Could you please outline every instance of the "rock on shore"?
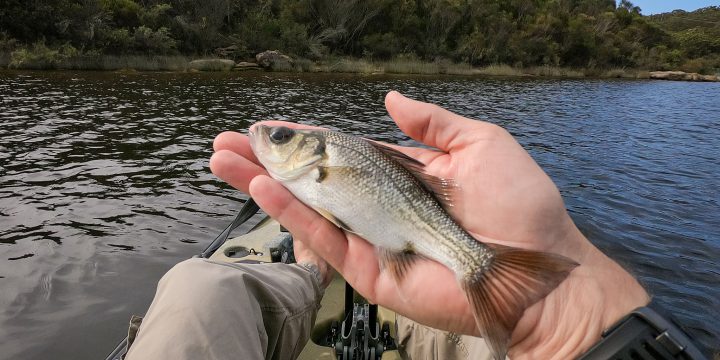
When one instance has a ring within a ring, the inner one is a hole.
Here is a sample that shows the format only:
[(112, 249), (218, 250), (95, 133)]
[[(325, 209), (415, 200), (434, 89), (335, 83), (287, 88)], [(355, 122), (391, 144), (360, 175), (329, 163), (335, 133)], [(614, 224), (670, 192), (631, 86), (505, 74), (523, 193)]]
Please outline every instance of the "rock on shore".
[(228, 71), (232, 70), (235, 66), (235, 62), (233, 60), (223, 59), (201, 59), (197, 60), (194, 60), (189, 63), (189, 67), (191, 70), (202, 71)]
[(681, 71), (656, 71), (654, 72), (650, 72), (650, 78), (653, 79), (663, 80), (686, 81), (696, 81), (715, 82), (720, 81), (719, 77), (715, 75), (704, 75), (696, 73), (688, 73)]
[(275, 71), (292, 71), (294, 68), (294, 61), (288, 56), (283, 54), (279, 51), (275, 50), (267, 50), (256, 55), (256, 60), (259, 65), (264, 68)]

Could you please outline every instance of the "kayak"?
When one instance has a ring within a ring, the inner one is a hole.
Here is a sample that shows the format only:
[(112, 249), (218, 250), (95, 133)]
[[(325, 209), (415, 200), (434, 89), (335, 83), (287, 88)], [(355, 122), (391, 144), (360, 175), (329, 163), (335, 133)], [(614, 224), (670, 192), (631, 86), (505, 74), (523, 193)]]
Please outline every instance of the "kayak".
[[(311, 336), (298, 359), (302, 360), (319, 359), (362, 360), (390, 360), (401, 359), (396, 347), (395, 313), (385, 308), (369, 303), (352, 289), (343, 278), (336, 274), (332, 282), (325, 291)], [(273, 262), (291, 263), (295, 261), (292, 249), (292, 235), (284, 229), (276, 221), (261, 213), (252, 199), (249, 199), (234, 221), (198, 256), (221, 262), (266, 263)], [(121, 360), (127, 349), (128, 337), (125, 337), (105, 359), (109, 360)], [(251, 225), (249, 231), (242, 235), (230, 239), (229, 234), (242, 224)], [(129, 333), (131, 344), (136, 330), (131, 326)]]

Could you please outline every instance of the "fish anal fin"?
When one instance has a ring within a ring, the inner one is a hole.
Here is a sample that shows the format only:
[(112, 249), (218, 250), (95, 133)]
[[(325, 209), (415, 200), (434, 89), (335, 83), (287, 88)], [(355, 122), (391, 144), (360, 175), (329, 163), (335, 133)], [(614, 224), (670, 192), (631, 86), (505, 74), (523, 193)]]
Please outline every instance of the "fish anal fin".
[(452, 179), (441, 178), (428, 174), (425, 170), (425, 165), (421, 162), (407, 155), (396, 149), (374, 141), (368, 140), (371, 145), (386, 155), (394, 160), (406, 169), (417, 179), (424, 185), (427, 190), (434, 194), (435, 197), (444, 208), (448, 209), (454, 206), (455, 194), (458, 188), (456, 182)]
[(313, 207), (313, 209), (325, 218), (334, 224), (338, 227), (349, 232), (354, 233), (354, 231), (346, 224), (341, 220), (326, 210), (321, 208)]
[(495, 360), (505, 359), (513, 330), (527, 308), (544, 297), (560, 284), (578, 264), (572, 260), (559, 255), (519, 249), (497, 245), (492, 245), (496, 253), (494, 260), (489, 269), (464, 279), (461, 284), (467, 296), (481, 335), (488, 344)]
[(406, 276), (408, 271), (416, 261), (423, 257), (414, 252), (412, 246), (408, 246), (404, 249), (399, 251), (382, 248), (378, 248), (378, 252), (381, 270), (387, 270), (397, 283), (401, 283)]

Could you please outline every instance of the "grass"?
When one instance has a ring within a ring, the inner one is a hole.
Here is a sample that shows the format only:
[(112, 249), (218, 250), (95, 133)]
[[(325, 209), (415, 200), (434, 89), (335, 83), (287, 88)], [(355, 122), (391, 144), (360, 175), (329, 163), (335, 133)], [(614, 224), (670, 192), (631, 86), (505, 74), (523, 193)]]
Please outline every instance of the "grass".
[(547, 66), (541, 66), (522, 68), (510, 67), (512, 66), (501, 64), (496, 65), (491, 65), (480, 69), (479, 73), (483, 75), (492, 76), (509, 76), (516, 77), (520, 76), (529, 77), (545, 77), (568, 78), (583, 78), (587, 76), (586, 71), (581, 69), (577, 69), (561, 67)]
[[(446, 61), (427, 62), (415, 59), (396, 59), (384, 61), (375, 61), (366, 59), (344, 58), (331, 58), (315, 63), (309, 60), (296, 60), (296, 69), (305, 72), (351, 73), (364, 74), (423, 74), (427, 75), (436, 74), (469, 75), (475, 74), (477, 71), (467, 64), (457, 64)], [(299, 62), (303, 65), (298, 66)]]
[(599, 76), (605, 78), (610, 78), (641, 79), (650, 79), (650, 72), (643, 70), (639, 70), (620, 68), (612, 69), (606, 71)]
[(479, 74), (489, 76), (522, 76), (526, 75), (522, 69), (514, 68), (508, 65), (500, 64), (496, 65), (490, 65), (486, 67), (479, 69), (478, 72)]
[(141, 71), (185, 71), (188, 69), (189, 59), (183, 56), (153, 56), (129, 55), (127, 56), (105, 56), (82, 58), (75, 58), (69, 59), (63, 64), (61, 64), (61, 68), (81, 70), (89, 69), (94, 70), (116, 70), (129, 69)]
[(533, 67), (528, 69), (533, 76), (550, 77), (573, 78), (583, 78), (587, 76), (586, 72), (584, 70), (578, 69), (560, 67), (548, 66), (540, 66), (538, 67)]
[(499, 65), (492, 65), (476, 70), (480, 74), (490, 76), (529, 77), (571, 78), (612, 78), (635, 79), (649, 79), (649, 72), (644, 70), (621, 68), (617, 68), (604, 70), (560, 67), (550, 66), (541, 66), (522, 68), (517, 68), (501, 64)]
[(11, 57), (4, 54), (0, 54), (0, 64), (10, 68), (20, 69), (41, 70), (119, 70), (128, 69), (142, 71), (185, 71), (188, 69), (189, 59), (183, 56), (160, 56), (128, 55), (116, 56), (110, 55), (88, 56), (51, 57), (39, 56)]
[(364, 59), (342, 58), (332, 58), (325, 60), (321, 60), (321, 61), (309, 66), (309, 71), (312, 72), (347, 73), (372, 74), (382, 72), (373, 62)]
[(382, 64), (383, 72), (391, 74), (423, 74), (427, 75), (432, 74), (440, 74), (440, 67), (438, 63), (434, 62), (424, 62), (412, 59), (398, 59), (385, 62)]
[[(499, 64), (476, 68), (466, 63), (454, 63), (445, 59), (434, 61), (424, 61), (410, 57), (399, 57), (394, 59), (381, 61), (343, 57), (330, 57), (319, 61), (304, 59), (295, 59), (293, 67), (274, 70), (288, 72), (313, 72), (375, 74), (414, 74), (431, 75), (435, 74), (497, 76), (510, 77), (603, 78), (648, 79), (649, 71), (621, 68), (603, 70), (544, 66), (520, 68)], [(64, 54), (41, 47), (12, 55), (0, 52), (0, 66), (21, 69), (32, 69), (111, 70), (164, 71), (190, 71), (189, 63), (192, 59), (184, 56), (110, 55), (92, 55)]]

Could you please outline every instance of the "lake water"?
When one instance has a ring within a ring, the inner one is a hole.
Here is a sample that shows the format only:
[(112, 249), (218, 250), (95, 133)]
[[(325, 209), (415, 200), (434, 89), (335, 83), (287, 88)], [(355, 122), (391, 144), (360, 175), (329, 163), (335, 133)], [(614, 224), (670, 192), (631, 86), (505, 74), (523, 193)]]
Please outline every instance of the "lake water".
[(720, 349), (720, 83), (698, 83), (604, 80), (495, 79), (448, 77), (242, 74), (18, 72), (0, 72), (0, 358), (24, 359), (43, 358), (102, 359), (123, 336), (130, 313), (142, 314), (152, 299), (156, 282), (170, 266), (199, 252), (227, 225), (241, 205), (242, 195), (214, 177), (207, 168), (214, 136), (224, 130), (244, 130), (254, 121), (272, 118), (322, 125), (391, 142), (411, 144), (386, 115), (383, 105), (384, 94), (393, 88), (417, 99), (433, 102), (464, 115), (497, 123), (512, 132), (557, 184), (576, 223), (594, 244), (632, 271), (666, 308), (670, 308), (709, 354)]

